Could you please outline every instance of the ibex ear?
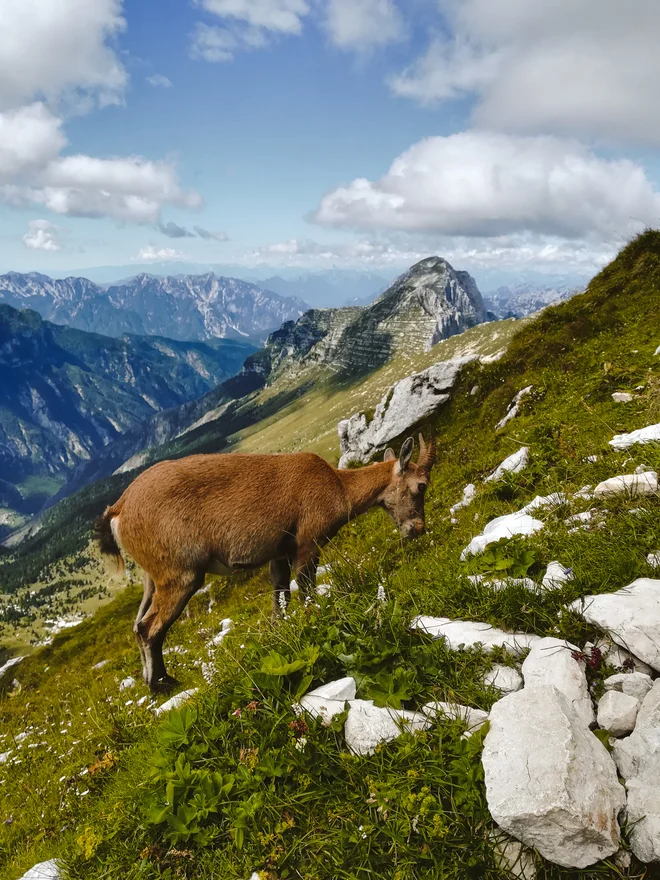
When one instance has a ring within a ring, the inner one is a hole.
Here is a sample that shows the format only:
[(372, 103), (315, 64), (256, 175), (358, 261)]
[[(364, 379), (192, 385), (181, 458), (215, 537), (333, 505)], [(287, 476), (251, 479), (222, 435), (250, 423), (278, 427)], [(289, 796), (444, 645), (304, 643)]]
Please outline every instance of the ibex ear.
[(406, 470), (411, 460), (413, 451), (414, 443), (413, 438), (407, 438), (401, 448), (399, 458), (399, 469), (401, 473)]
[(387, 448), (384, 454), (384, 459), (383, 459), (385, 462), (390, 461), (396, 459), (396, 455), (393, 449), (391, 448)]

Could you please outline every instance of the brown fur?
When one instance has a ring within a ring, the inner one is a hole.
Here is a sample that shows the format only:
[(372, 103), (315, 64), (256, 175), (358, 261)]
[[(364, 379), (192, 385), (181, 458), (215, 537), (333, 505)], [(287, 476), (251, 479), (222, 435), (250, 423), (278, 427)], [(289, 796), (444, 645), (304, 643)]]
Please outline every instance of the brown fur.
[(269, 562), (276, 614), (282, 601), (288, 602), (291, 567), (295, 570), (302, 598), (314, 589), (320, 550), (347, 522), (376, 505), (384, 507), (406, 538), (421, 534), (424, 528), (424, 492), (435, 457), (434, 443), (427, 450), (420, 435), (420, 455), (417, 464), (411, 463), (412, 439), (405, 442), (398, 460), (390, 449), (383, 462), (352, 470), (338, 470), (315, 454), (250, 455), (240, 454), (195, 455), (178, 460), (160, 462), (137, 476), (114, 506), (108, 507), (96, 525), (101, 552), (116, 560), (121, 558), (115, 536), (121, 546), (145, 572), (145, 592), (134, 627), (143, 660), (144, 676), (153, 690), (165, 690), (175, 682), (166, 674), (161, 649), (166, 634), (193, 594), (202, 586), (207, 572), (224, 568), (231, 572), (257, 568)]

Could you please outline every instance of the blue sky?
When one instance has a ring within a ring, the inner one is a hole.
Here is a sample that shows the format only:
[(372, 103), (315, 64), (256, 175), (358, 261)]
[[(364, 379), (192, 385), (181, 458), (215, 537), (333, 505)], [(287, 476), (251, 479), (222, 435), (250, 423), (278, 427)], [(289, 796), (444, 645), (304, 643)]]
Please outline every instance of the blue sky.
[(0, 270), (25, 271), (187, 261), (318, 270), (338, 266), (393, 272), (434, 251), (476, 274), (496, 271), (515, 279), (534, 273), (588, 276), (643, 224), (657, 225), (660, 125), (653, 111), (660, 72), (654, 37), (660, 24), (660, 9), (649, 0), (638, 0), (634, 17), (619, 3), (590, 0), (559, 0), (552, 5), (520, 0), (331, 0), (57, 0), (7, 0), (0, 43)]

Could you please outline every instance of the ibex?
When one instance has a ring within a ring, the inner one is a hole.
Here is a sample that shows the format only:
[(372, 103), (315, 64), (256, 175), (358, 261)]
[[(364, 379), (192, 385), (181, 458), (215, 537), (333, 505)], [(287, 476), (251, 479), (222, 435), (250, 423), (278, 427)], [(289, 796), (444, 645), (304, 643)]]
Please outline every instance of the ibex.
[(413, 438), (404, 441), (399, 457), (389, 448), (382, 462), (355, 469), (339, 470), (312, 453), (258, 455), (233, 453), (201, 455), (160, 462), (138, 475), (115, 504), (107, 508), (96, 524), (101, 553), (113, 560), (120, 572), (125, 567), (120, 550), (127, 552), (144, 571), (144, 593), (133, 627), (141, 653), (144, 678), (153, 692), (163, 692), (178, 683), (166, 673), (162, 652), (165, 636), (192, 596), (203, 585), (206, 573), (228, 574), (260, 567), (269, 561), (275, 613), (290, 600), (290, 577), (293, 566), (303, 600), (315, 587), (320, 550), (349, 521), (377, 505), (385, 509), (405, 539), (424, 533), (424, 496), (436, 455), (434, 441), (427, 448), (421, 435), (418, 463), (412, 463)]

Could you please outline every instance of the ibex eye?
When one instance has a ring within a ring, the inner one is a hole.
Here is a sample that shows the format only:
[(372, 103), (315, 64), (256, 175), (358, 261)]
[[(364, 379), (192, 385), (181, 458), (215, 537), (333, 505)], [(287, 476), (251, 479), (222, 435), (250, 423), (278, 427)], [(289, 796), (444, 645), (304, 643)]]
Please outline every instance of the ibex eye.
[(420, 482), (418, 485), (418, 490), (420, 493), (424, 493), (427, 487), (427, 483)]

